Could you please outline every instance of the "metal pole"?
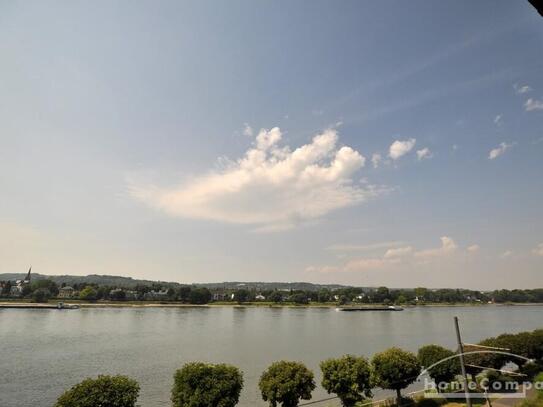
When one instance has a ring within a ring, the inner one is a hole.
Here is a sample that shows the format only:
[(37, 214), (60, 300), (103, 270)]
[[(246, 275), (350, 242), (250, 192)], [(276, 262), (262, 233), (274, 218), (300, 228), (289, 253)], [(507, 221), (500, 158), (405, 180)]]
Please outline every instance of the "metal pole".
[(462, 375), (464, 379), (465, 394), (465, 398), (467, 407), (472, 407), (472, 404), (469, 392), (467, 375), (465, 367), (464, 357), (463, 353), (464, 353), (463, 345), (461, 339), (459, 327), (458, 317), (455, 316), (454, 319), (457, 339), (460, 355), (460, 362)]

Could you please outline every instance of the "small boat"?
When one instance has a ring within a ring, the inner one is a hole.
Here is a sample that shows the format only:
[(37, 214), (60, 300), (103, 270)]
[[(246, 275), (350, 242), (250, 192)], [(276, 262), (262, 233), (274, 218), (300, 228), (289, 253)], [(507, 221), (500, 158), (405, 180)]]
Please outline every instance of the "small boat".
[(63, 302), (59, 302), (57, 305), (57, 309), (79, 309), (79, 306), (74, 304), (64, 304)]
[(65, 304), (61, 302), (56, 304), (40, 303), (6, 303), (0, 304), (0, 309), (41, 309), (64, 310), (79, 309), (79, 306), (74, 304)]
[(347, 307), (340, 307), (336, 309), (339, 311), (402, 311), (405, 309), (399, 306), (369, 306), (355, 307), (349, 306)]

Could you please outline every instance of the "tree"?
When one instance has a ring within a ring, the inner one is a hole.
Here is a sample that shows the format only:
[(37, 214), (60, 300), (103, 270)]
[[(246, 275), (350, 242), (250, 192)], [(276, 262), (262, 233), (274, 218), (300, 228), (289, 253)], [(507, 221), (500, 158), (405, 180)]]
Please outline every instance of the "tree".
[(22, 296), (26, 297), (30, 295), (32, 291), (31, 285), (29, 284), (23, 284), (21, 292)]
[(234, 296), (234, 300), (238, 302), (238, 304), (240, 304), (248, 301), (249, 297), (250, 294), (248, 290), (244, 289), (239, 289), (235, 291)]
[(183, 302), (189, 302), (190, 298), (191, 291), (191, 287), (189, 286), (181, 286), (178, 290), (178, 299)]
[(89, 286), (87, 286), (80, 292), (79, 297), (81, 300), (92, 301), (96, 300), (97, 296), (97, 292), (96, 291), (93, 287)]
[(268, 401), (270, 406), (275, 407), (279, 402), (284, 407), (293, 407), (297, 406), (300, 399), (307, 400), (311, 398), (311, 393), (315, 388), (314, 374), (303, 364), (298, 362), (286, 361), (279, 361), (273, 363), (261, 376), (259, 383), (259, 387), (264, 401)]
[[(472, 366), (481, 366), (499, 369), (509, 361), (517, 363), (521, 362), (521, 360), (507, 354), (497, 352), (493, 352), (488, 349), (466, 345), (464, 348), (464, 353), (469, 353), (463, 357), (465, 358), (466, 368), (467, 373), (474, 376), (480, 373), (482, 369)], [(495, 338), (488, 338), (477, 343), (480, 345), (491, 348), (504, 348), (508, 347), (501, 339)], [(507, 337), (514, 337), (514, 335), (507, 335)]]
[(11, 291), (11, 287), (12, 287), (11, 281), (7, 280), (9, 281), (4, 282), (4, 283), (2, 286), (2, 290), (0, 290), (0, 295), (7, 296), (9, 296)]
[(398, 304), (405, 304), (407, 301), (406, 297), (402, 294), (400, 294), (397, 298), (395, 302)]
[(111, 300), (119, 301), (123, 301), (126, 300), (126, 293), (124, 290), (120, 289), (113, 289), (115, 290), (111, 290), (109, 294)]
[(170, 300), (175, 300), (176, 296), (175, 291), (171, 286), (167, 291), (167, 295)]
[(428, 292), (427, 288), (422, 287), (418, 287), (416, 288), (415, 289), (415, 296), (421, 301), (425, 300), (425, 298)]
[(439, 384), (451, 382), (460, 371), (459, 361), (454, 352), (441, 346), (432, 344), (424, 346), (419, 349), (417, 357), (421, 365), (427, 370), (429, 375), (435, 382), (439, 391)]
[(324, 303), (330, 301), (331, 297), (330, 291), (326, 289), (320, 289), (317, 296), (317, 301), (321, 303)]
[(279, 303), (283, 301), (283, 297), (281, 293), (278, 291), (273, 291), (269, 296), (269, 300), (275, 303)]
[(95, 379), (89, 378), (74, 386), (59, 397), (54, 407), (95, 407), (99, 406), (106, 407), (134, 407), (139, 394), (140, 387), (136, 381), (126, 376), (99, 376)]
[(49, 290), (45, 288), (39, 288), (32, 293), (32, 298), (34, 302), (39, 303), (48, 302), (48, 301), (51, 296), (51, 294)]
[(37, 290), (41, 288), (46, 289), (50, 292), (51, 296), (57, 296), (59, 291), (57, 284), (53, 281), (49, 279), (38, 279), (40, 280), (36, 280), (32, 281), (31, 286), (31, 290), (33, 291)]
[(395, 390), (397, 394), (397, 404), (401, 406), (401, 390), (405, 388), (410, 384), (414, 382), (420, 373), (420, 365), (418, 359), (413, 353), (394, 347), (377, 354), (372, 358), (372, 363), (378, 384), (380, 388)]
[(191, 304), (208, 304), (212, 297), (212, 295), (209, 289), (205, 288), (192, 288), (188, 296), (188, 299)]
[(309, 300), (305, 294), (301, 293), (296, 293), (291, 296), (290, 299), (293, 303), (301, 305), (304, 304), (304, 305), (309, 303)]
[(242, 374), (238, 368), (224, 364), (208, 364), (200, 362), (192, 362), (184, 365), (181, 369), (177, 370), (174, 376), (174, 384), (171, 397), (174, 407), (234, 407), (238, 402), (240, 393), (243, 386), (243, 379)]
[(375, 297), (376, 302), (383, 302), (387, 299), (390, 300), (390, 293), (388, 288), (383, 286), (378, 288), (374, 295)]
[(372, 387), (372, 371), (371, 366), (365, 358), (346, 355), (337, 359), (329, 359), (321, 362), (320, 366), (323, 374), (322, 385), (327, 392), (337, 394), (344, 407), (351, 407), (362, 401), (367, 397), (372, 397), (371, 389)]

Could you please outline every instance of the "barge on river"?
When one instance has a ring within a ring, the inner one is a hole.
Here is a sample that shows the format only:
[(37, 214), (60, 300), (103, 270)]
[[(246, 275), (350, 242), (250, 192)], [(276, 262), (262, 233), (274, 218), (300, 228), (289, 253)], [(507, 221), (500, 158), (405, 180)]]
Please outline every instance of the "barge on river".
[(344, 307), (340, 307), (335, 310), (342, 311), (351, 311), (349, 312), (358, 311), (402, 311), (405, 309), (404, 308), (397, 306), (363, 306), (357, 307), (351, 306), (348, 306)]

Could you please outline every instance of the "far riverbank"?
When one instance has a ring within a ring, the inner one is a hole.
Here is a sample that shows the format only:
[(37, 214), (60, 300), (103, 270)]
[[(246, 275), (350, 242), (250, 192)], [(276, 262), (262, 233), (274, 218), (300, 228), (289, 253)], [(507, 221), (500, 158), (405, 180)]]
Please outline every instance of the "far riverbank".
[[(259, 302), (236, 303), (228, 302), (216, 302), (208, 304), (190, 304), (175, 302), (137, 301), (101, 301), (93, 302), (78, 300), (73, 300), (65, 301), (61, 299), (57, 300), (51, 300), (46, 303), (36, 303), (29, 300), (0, 300), (0, 309), (5, 308), (19, 308), (24, 309), (30, 306), (35, 309), (42, 307), (47, 308), (62, 302), (66, 305), (76, 305), (82, 308), (191, 308), (216, 308), (220, 307), (241, 308), (300, 308), (333, 309), (343, 306), (350, 306), (348, 305), (339, 305), (336, 303), (312, 303), (306, 304)], [(524, 306), (543, 306), (543, 303), (494, 303), (490, 304), (472, 303), (427, 303), (415, 305), (400, 305), (406, 309), (410, 309), (432, 307), (495, 307)], [(356, 304), (357, 307), (372, 306), (385, 306), (389, 304)]]

